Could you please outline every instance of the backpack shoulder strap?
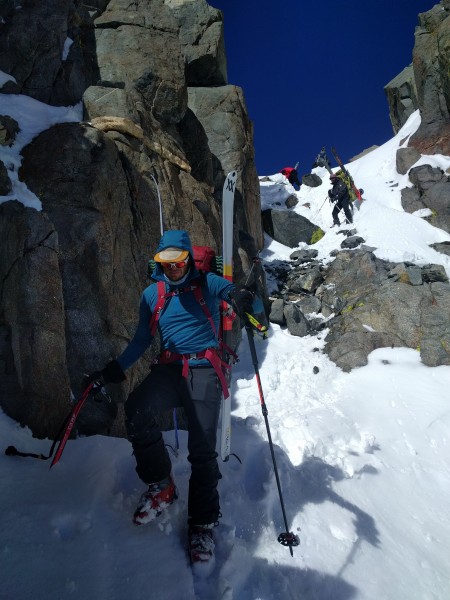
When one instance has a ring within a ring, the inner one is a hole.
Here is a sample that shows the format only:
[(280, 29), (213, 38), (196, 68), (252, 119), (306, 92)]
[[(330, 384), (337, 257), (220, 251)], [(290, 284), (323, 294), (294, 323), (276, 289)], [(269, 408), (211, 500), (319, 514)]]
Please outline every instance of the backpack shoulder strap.
[[(174, 295), (176, 295), (176, 292), (170, 293), (166, 293), (166, 287), (164, 281), (157, 281), (157, 299), (149, 324), (151, 335), (154, 337), (160, 317), (168, 299)], [(182, 292), (192, 291), (194, 296), (194, 297), (201, 307), (210, 324), (214, 334), (217, 338), (217, 330), (213, 319), (205, 300), (204, 299), (202, 290), (202, 286), (206, 279), (206, 275), (202, 273), (200, 277), (193, 280), (187, 288), (183, 288)]]
[(151, 318), (149, 323), (151, 335), (154, 336), (156, 331), (157, 325), (163, 309), (169, 296), (166, 293), (166, 287), (164, 281), (157, 281), (157, 301), (153, 310)]
[(217, 331), (212, 316), (204, 299), (202, 289), (202, 285), (206, 280), (206, 275), (203, 274), (199, 279), (196, 279), (194, 283), (198, 283), (192, 289), (194, 296), (196, 300), (200, 305), (202, 309), (210, 324), (214, 334), (217, 338)]

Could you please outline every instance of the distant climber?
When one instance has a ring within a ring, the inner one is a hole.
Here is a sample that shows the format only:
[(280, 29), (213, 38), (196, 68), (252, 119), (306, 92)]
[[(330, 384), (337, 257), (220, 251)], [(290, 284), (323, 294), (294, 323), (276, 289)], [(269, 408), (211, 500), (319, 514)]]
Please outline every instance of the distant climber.
[(279, 172), (282, 174), (286, 177), (291, 185), (297, 185), (300, 189), (301, 183), (298, 177), (297, 167), (285, 167)]
[(332, 211), (333, 223), (332, 227), (335, 225), (340, 225), (339, 214), (340, 210), (343, 209), (346, 217), (346, 222), (350, 224), (353, 223), (353, 218), (350, 206), (350, 198), (347, 186), (337, 173), (331, 173), (330, 180), (332, 184), (332, 188), (328, 192), (329, 198), (332, 203), (336, 203)]
[(320, 152), (317, 156), (314, 163), (313, 162), (312, 168), (319, 167), (325, 167), (331, 174), (331, 167), (327, 156), (325, 147), (322, 147), (321, 151)]

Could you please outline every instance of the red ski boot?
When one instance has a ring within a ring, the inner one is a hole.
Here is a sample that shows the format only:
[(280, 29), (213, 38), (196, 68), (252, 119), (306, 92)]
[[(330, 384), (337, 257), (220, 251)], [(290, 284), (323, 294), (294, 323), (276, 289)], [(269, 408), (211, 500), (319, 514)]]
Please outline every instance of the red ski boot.
[(138, 525), (146, 524), (152, 521), (161, 514), (164, 510), (170, 506), (177, 497), (176, 488), (171, 476), (163, 480), (149, 485), (148, 489), (141, 497), (133, 518), (133, 522)]

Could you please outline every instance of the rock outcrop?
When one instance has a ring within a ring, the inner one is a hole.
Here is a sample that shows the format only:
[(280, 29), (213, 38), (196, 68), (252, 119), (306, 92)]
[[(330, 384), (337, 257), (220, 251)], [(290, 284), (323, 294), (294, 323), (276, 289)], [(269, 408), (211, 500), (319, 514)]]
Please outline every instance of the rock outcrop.
[(450, 365), (450, 285), (444, 269), (439, 265), (427, 265), (419, 267), (411, 263), (394, 264), (377, 258), (371, 250), (361, 246), (355, 249), (336, 252), (335, 261), (325, 266), (317, 260), (313, 250), (296, 251), (291, 256), (291, 263), (279, 265), (277, 276), (282, 284), (272, 303), (270, 321), (286, 327), (293, 336), (317, 335), (326, 328), (328, 331), (324, 350), (333, 361), (345, 371), (367, 364), (368, 354), (376, 348), (390, 346), (420, 349), (421, 359), (427, 366)]
[(450, 155), (450, 87), (448, 74), (450, 67), (450, 1), (443, 0), (429, 11), (419, 15), (419, 26), (416, 30), (413, 57), (414, 76), (417, 90), (418, 102), (421, 113), (421, 125), (409, 141), (409, 145), (415, 148), (423, 154), (441, 154)]
[(429, 209), (429, 215), (424, 218), (434, 226), (450, 233), (450, 177), (438, 168), (434, 168), (427, 164), (409, 169), (408, 178), (412, 182), (413, 187), (401, 189), (401, 195), (402, 207), (406, 212), (413, 213), (418, 210)]
[(448, 76), (450, 65), (450, 0), (442, 0), (429, 11), (419, 14), (419, 23), (415, 33), (415, 42), (412, 59), (412, 65), (405, 69), (385, 87), (389, 104), (391, 121), (396, 134), (412, 112), (419, 107), (421, 115), (421, 125), (407, 144), (423, 154), (441, 154), (450, 155), (450, 85)]
[(398, 133), (409, 117), (418, 107), (417, 94), (412, 63), (384, 87), (390, 109), (390, 117), (394, 133)]

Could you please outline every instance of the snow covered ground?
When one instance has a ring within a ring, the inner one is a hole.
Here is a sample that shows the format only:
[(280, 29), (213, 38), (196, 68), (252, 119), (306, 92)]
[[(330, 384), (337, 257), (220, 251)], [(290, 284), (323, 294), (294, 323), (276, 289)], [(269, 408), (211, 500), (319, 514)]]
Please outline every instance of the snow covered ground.
[[(69, 441), (61, 461), (51, 471), (45, 461), (0, 455), (0, 475), (3, 487), (0, 499), (0, 600), (142, 600), (218, 600), (447, 600), (450, 596), (450, 520), (447, 500), (450, 488), (450, 366), (431, 368), (422, 365), (417, 351), (404, 348), (374, 350), (368, 365), (348, 373), (341, 372), (322, 352), (326, 330), (315, 337), (296, 338), (274, 324), (267, 341), (256, 340), (260, 370), (290, 530), (299, 535), (301, 543), (292, 556), (276, 539), (284, 527), (257, 387), (245, 337), (240, 348), (241, 361), (234, 370), (232, 396), (232, 448), (243, 464), (233, 458), (222, 464), (221, 499), (223, 518), (215, 531), (217, 546), (216, 570), (207, 578), (194, 577), (185, 551), (188, 472), (185, 432), (180, 432), (181, 452), (173, 460), (174, 475), (179, 489), (179, 499), (158, 523), (136, 528), (130, 519), (143, 487), (137, 477), (128, 441), (98, 435)], [(408, 181), (395, 172), (395, 152), (401, 140), (418, 128), (419, 117), (416, 112), (397, 136), (349, 167), (367, 200), (355, 215), (355, 227), (381, 258), (443, 264), (450, 276), (450, 259), (428, 247), (431, 243), (450, 240), (450, 235), (401, 210), (399, 191)], [(296, 211), (316, 221), (327, 233), (317, 245), (320, 259), (331, 260), (329, 254), (343, 239), (331, 228), (331, 206), (325, 200), (329, 184), (325, 170), (314, 170), (325, 179), (318, 189), (302, 186)], [(30, 433), (0, 412), (0, 435), (5, 447), (13, 444), (20, 450), (48, 453), (51, 441), (34, 439)], [(296, 192), (276, 175), (279, 184), (261, 182), (263, 205), (267, 206)], [(266, 263), (286, 259), (293, 250), (268, 239), (262, 257)], [(423, 157), (420, 162), (449, 167), (449, 157)], [(64, 118), (77, 120), (69, 109)], [(167, 442), (173, 444), (173, 432), (168, 432)], [(12, 148), (11, 165), (18, 160)]]

